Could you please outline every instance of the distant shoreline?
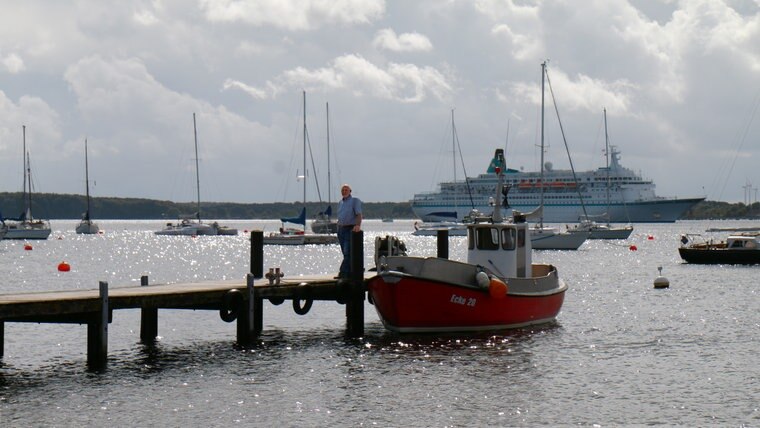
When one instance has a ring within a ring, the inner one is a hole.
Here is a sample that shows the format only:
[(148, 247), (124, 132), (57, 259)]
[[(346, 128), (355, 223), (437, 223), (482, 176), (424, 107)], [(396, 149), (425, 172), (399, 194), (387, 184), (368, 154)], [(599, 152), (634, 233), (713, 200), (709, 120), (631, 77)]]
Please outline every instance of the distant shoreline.
[[(92, 218), (108, 220), (172, 220), (183, 217), (193, 216), (197, 209), (196, 202), (176, 202), (139, 198), (93, 197), (91, 201)], [(202, 218), (223, 220), (276, 219), (295, 215), (303, 205), (301, 202), (249, 203), (201, 202)], [(36, 218), (59, 219), (80, 219), (85, 207), (85, 195), (40, 193), (33, 196), (33, 213)], [(702, 201), (685, 213), (680, 219), (691, 220), (728, 219), (735, 220), (760, 220), (760, 203), (756, 202), (750, 205), (715, 201)], [(411, 209), (411, 203), (407, 202), (363, 202), (365, 218), (417, 219)], [(21, 212), (21, 192), (0, 192), (0, 212), (5, 218), (17, 217)], [(324, 202), (307, 202), (307, 217), (313, 218), (317, 213), (326, 209), (328, 204)], [(333, 212), (337, 205), (334, 201)]]

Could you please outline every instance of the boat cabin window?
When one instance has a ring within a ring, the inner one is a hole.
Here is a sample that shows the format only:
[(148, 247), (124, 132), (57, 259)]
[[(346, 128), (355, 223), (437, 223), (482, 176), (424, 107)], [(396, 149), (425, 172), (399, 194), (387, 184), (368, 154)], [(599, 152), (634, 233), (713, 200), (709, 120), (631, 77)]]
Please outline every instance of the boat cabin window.
[(516, 234), (516, 230), (512, 228), (503, 228), (502, 231), (502, 249), (507, 250), (514, 250), (515, 248)]
[(475, 244), (479, 250), (499, 250), (499, 232), (497, 228), (487, 227), (479, 227), (474, 229), (476, 235)]
[(732, 248), (741, 248), (744, 246), (744, 242), (741, 240), (736, 240), (732, 242), (731, 247)]

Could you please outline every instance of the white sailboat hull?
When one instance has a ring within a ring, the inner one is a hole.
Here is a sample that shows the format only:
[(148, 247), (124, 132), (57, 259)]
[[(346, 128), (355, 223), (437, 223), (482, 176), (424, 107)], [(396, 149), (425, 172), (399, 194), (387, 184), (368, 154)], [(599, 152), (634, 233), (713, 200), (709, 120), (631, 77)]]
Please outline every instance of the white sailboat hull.
[(6, 221), (7, 231), (4, 239), (37, 239), (42, 240), (47, 239), (51, 233), (51, 228), (47, 222), (34, 220), (33, 222), (27, 222), (13, 223)]
[(91, 220), (82, 220), (75, 229), (76, 234), (98, 234), (100, 231), (99, 225)]

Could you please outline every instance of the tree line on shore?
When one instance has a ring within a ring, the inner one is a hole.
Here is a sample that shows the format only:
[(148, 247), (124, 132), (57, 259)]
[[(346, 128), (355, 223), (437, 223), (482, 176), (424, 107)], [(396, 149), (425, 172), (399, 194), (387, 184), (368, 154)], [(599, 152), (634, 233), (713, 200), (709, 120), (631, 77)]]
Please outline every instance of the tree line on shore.
[[(92, 218), (127, 220), (143, 219), (147, 220), (162, 219), (171, 220), (194, 215), (197, 211), (197, 202), (177, 202), (136, 198), (96, 197), (91, 199)], [(302, 206), (302, 202), (249, 203), (201, 202), (202, 217), (206, 219), (276, 219), (297, 215)], [(42, 193), (34, 195), (32, 210), (36, 218), (69, 219), (80, 219), (86, 207), (86, 201), (83, 195)], [(687, 220), (720, 219), (760, 219), (760, 202), (750, 204), (709, 201), (702, 201), (685, 213), (681, 218)], [(404, 219), (415, 219), (410, 202), (365, 202), (363, 202), (364, 218), (375, 219), (385, 218)], [(23, 209), (21, 192), (0, 192), (0, 215), (6, 218), (18, 217)], [(307, 216), (312, 217), (327, 208), (327, 203), (310, 202), (306, 204)]]

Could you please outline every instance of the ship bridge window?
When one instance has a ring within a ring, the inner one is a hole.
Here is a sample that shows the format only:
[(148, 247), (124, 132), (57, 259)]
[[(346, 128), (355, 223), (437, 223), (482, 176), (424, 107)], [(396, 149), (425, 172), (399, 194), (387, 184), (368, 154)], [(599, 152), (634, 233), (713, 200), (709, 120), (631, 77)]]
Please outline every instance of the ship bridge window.
[(506, 228), (502, 230), (502, 248), (505, 250), (515, 250), (515, 240), (516, 230), (512, 228)]
[[(499, 250), (499, 232), (497, 228), (487, 227), (478, 227), (474, 229), (475, 237), (475, 246), (480, 250)], [(470, 244), (472, 248), (472, 239)]]

